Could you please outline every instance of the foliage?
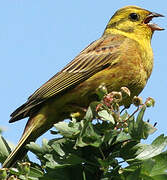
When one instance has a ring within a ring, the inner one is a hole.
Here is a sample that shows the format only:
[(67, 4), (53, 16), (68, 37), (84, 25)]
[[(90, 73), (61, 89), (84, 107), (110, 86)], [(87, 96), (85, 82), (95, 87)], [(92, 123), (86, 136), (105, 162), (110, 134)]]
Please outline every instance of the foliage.
[[(154, 100), (149, 97), (143, 105), (140, 98), (135, 97), (133, 102), (137, 109), (131, 114), (124, 110), (121, 111), (118, 103), (122, 102), (122, 94), (114, 92), (107, 94), (100, 91), (99, 96), (103, 97), (100, 102), (92, 102), (87, 110), (86, 114), (82, 120), (78, 121), (74, 114), (71, 121), (67, 122), (59, 122), (53, 126), (57, 129), (51, 132), (55, 137), (51, 140), (43, 139), (42, 145), (41, 147), (33, 142), (32, 142), (26, 147), (37, 156), (41, 163), (40, 165), (33, 162), (22, 162), (18, 163), (17, 167), (8, 169), (2, 168), (0, 171), (0, 179), (10, 179), (33, 180), (113, 180), (163, 180), (167, 179), (167, 151), (163, 151), (167, 144), (167, 137), (161, 135), (154, 140), (151, 144), (142, 144), (143, 140), (147, 139), (149, 135), (155, 132), (156, 128), (147, 121), (143, 119), (145, 111), (147, 108), (154, 105)], [(3, 162), (10, 152), (8, 143), (1, 135), (0, 142), (0, 161)]]

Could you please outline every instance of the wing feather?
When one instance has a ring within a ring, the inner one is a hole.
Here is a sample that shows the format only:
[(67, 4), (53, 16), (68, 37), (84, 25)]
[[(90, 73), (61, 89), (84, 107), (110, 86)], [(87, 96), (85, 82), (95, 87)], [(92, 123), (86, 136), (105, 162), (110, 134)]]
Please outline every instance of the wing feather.
[(54, 76), (44, 84), (31, 95), (26, 103), (17, 109), (11, 114), (12, 118), (11, 118), (10, 122), (13, 122), (29, 115), (29, 111), (30, 111), (36, 106), (40, 104), (48, 99), (53, 97), (69, 89), (74, 87), (84, 81), (91, 77), (93, 75), (107, 67), (110, 66), (119, 55), (120, 54), (120, 50), (119, 48), (125, 39), (125, 37), (124, 36), (116, 35), (112, 35), (108, 36), (102, 36), (99, 40), (95, 41), (87, 47), (87, 48), (80, 52), (80, 54), (72, 61), (61, 71)]

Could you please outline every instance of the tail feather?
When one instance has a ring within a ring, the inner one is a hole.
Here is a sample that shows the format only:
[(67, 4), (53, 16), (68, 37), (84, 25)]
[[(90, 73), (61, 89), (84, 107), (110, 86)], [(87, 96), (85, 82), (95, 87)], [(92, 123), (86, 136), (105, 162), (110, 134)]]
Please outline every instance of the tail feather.
[(28, 151), (25, 147), (26, 146), (21, 147), (23, 148), (17, 149), (17, 151), (14, 150), (8, 157), (3, 164), (3, 168), (8, 168), (13, 167), (17, 164), (16, 163), (18, 160), (19, 158), (20, 160), (23, 159), (25, 157)]
[(26, 144), (27, 144), (31, 141), (28, 139), (30, 139), (32, 131), (33, 131), (33, 128), (29, 129), (28, 128), (28, 133), (26, 130), (26, 133), (24, 133), (15, 149), (13, 150), (15, 151), (12, 151), (3, 164), (3, 167), (7, 168), (12, 167), (15, 165), (18, 160), (22, 160), (25, 156), (28, 150), (25, 148)]
[(41, 129), (40, 129), (42, 124), (40, 122), (44, 120), (45, 117), (43, 116), (38, 115), (34, 117), (29, 119), (26, 126), (23, 134), (18, 144), (14, 150), (14, 151), (10, 153), (10, 154), (7, 158), (3, 164), (3, 167), (6, 168), (13, 167), (16, 163), (18, 160), (22, 160), (25, 156), (28, 150), (27, 150), (25, 146), (32, 141), (35, 141), (41, 134)]

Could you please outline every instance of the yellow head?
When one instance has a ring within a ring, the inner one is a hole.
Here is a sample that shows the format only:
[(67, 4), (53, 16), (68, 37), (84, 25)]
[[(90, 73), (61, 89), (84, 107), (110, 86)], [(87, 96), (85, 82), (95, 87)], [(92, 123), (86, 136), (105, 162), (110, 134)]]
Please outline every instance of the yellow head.
[(155, 30), (162, 30), (164, 29), (155, 24), (149, 22), (155, 17), (163, 17), (163, 15), (151, 12), (145, 9), (135, 6), (127, 6), (120, 9), (113, 15), (108, 24), (104, 32), (104, 34), (111, 33), (118, 33), (118, 32), (122, 34), (128, 35), (133, 37), (134, 36), (139, 39), (141, 38), (145, 38), (149, 40), (151, 40), (152, 35)]

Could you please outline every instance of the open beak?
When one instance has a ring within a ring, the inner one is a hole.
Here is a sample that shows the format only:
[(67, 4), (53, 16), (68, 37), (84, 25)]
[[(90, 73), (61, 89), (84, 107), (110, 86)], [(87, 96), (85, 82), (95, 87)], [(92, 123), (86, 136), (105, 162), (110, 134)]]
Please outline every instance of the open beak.
[(151, 29), (152, 31), (159, 30), (160, 31), (165, 29), (158, 26), (159, 25), (149, 22), (155, 17), (163, 17), (165, 16), (157, 13), (151, 12), (146, 18), (144, 21), (144, 23), (148, 25)]

